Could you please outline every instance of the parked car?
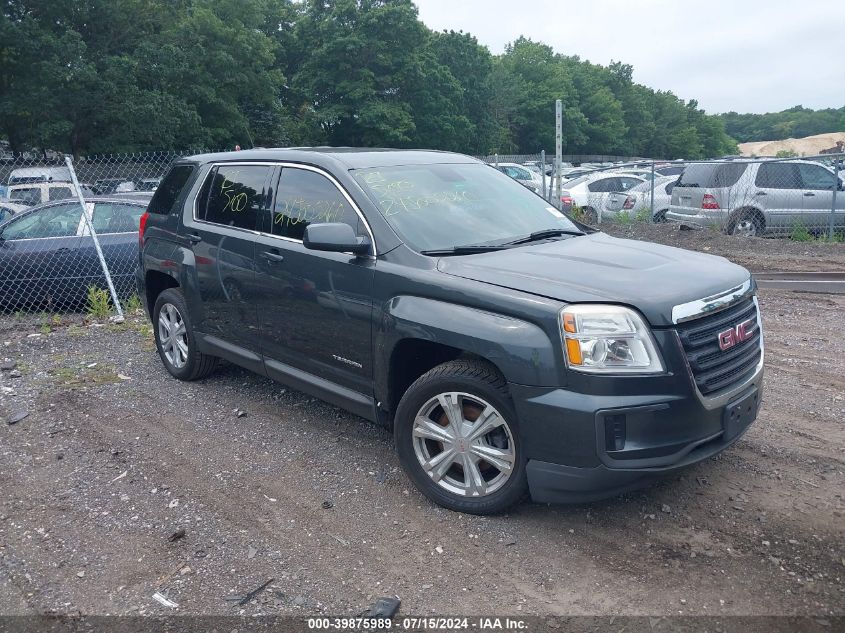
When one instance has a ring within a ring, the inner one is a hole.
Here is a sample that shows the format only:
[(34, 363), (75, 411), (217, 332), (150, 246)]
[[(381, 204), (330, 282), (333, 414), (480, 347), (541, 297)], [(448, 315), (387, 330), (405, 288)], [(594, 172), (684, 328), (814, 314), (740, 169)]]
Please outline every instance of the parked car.
[(165, 369), (178, 380), (197, 380), (212, 373), (221, 357), (392, 428), (403, 470), (426, 496), (449, 509), (480, 514), (502, 511), (527, 495), (541, 502), (582, 501), (620, 493), (713, 456), (737, 440), (756, 417), (761, 395), (764, 356), (754, 282), (747, 270), (724, 259), (655, 244), (613, 238), (572, 221), (517, 183), (474, 159), (448, 152), (317, 149), (231, 151), (180, 159), (163, 180), (141, 221), (138, 290), (152, 321), (157, 350)]
[[(694, 164), (687, 167), (681, 175), (672, 193), (671, 206), (666, 215), (668, 220), (701, 227), (720, 226), (729, 234), (747, 236), (761, 236), (767, 234), (788, 234), (799, 224), (805, 227), (827, 227), (830, 220), (834, 190), (843, 191), (843, 181), (830, 169), (814, 162), (801, 160), (773, 161), (757, 162), (736, 161)], [(845, 194), (836, 196), (835, 228), (845, 228)]]
[[(9, 200), (15, 202), (29, 206), (33, 206), (42, 204), (51, 201), (66, 199), (76, 197), (76, 192), (74, 186), (71, 182), (60, 182), (34, 182), (26, 184), (17, 184), (9, 186)], [(83, 196), (91, 195), (90, 191), (83, 189)]]
[(142, 179), (137, 182), (136, 190), (146, 192), (154, 192), (157, 188), (161, 182), (161, 178), (145, 178), (147, 179)]
[(614, 215), (621, 210), (629, 210), (633, 208), (633, 201), (628, 200), (627, 192), (633, 187), (646, 181), (641, 177), (622, 172), (599, 171), (579, 177), (564, 184), (565, 189), (561, 193), (561, 202), (563, 211), (569, 211), (574, 205), (581, 208), (585, 222), (591, 225), (601, 222), (602, 216), (607, 215)]
[[(31, 208), (16, 214), (0, 225), (0, 303), (4, 308), (21, 309), (71, 308), (83, 305), (89, 285), (107, 286), (91, 235), (83, 218), (79, 203), (73, 198)], [(146, 208), (146, 202), (96, 197), (86, 200), (86, 209), (96, 231), (115, 286), (120, 294), (127, 296), (134, 291), (134, 272), (138, 255), (138, 228), (140, 218)]]
[(11, 216), (16, 214), (29, 208), (27, 205), (25, 205), (7, 200), (0, 200), (0, 223), (10, 218)]
[(500, 171), (536, 193), (541, 191), (542, 186), (541, 177), (530, 170), (526, 167), (515, 163), (501, 163), (493, 166)]
[(134, 182), (124, 178), (111, 178), (109, 179), (98, 179), (93, 186), (93, 192), (97, 195), (107, 195), (117, 193), (133, 192), (136, 188)]
[[(676, 176), (661, 176), (655, 178), (653, 187), (654, 189), (654, 203), (653, 212), (651, 215), (652, 221), (656, 223), (666, 223), (666, 214), (670, 208), (672, 191), (678, 179)], [(652, 196), (652, 183), (648, 180), (631, 188), (627, 193), (631, 196), (635, 196), (635, 201), (633, 205), (634, 209), (647, 208), (651, 210)]]

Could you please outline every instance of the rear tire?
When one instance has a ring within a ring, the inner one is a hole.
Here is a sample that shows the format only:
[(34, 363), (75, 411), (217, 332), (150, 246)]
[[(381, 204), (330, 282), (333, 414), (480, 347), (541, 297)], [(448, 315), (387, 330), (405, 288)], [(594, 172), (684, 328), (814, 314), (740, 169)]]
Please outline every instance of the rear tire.
[(176, 288), (168, 288), (157, 297), (152, 313), (156, 347), (163, 364), (169, 373), (179, 380), (190, 381), (205, 378), (215, 370), (218, 362), (217, 358), (199, 351), (185, 300), (181, 291)]
[(655, 213), (653, 220), (654, 223), (667, 223), (666, 213), (668, 212), (668, 209), (661, 209)]
[(759, 213), (753, 210), (742, 210), (737, 212), (730, 222), (727, 228), (727, 234), (742, 237), (761, 237), (765, 230), (764, 223)]
[(451, 510), (482, 515), (500, 513), (522, 500), (527, 494), (526, 460), (522, 448), (517, 419), (504, 379), (492, 365), (483, 361), (457, 360), (439, 365), (416, 380), (404, 394), (397, 409), (395, 421), (395, 438), (397, 451), (402, 467), (422, 493), (434, 502)]

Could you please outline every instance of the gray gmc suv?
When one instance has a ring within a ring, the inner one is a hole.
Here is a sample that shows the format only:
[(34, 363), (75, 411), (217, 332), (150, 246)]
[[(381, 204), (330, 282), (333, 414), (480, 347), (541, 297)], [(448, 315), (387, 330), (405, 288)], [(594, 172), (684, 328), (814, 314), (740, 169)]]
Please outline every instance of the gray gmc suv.
[(528, 495), (540, 502), (584, 501), (617, 494), (715, 455), (737, 440), (757, 416), (763, 380), (763, 341), (755, 284), (748, 271), (719, 257), (606, 236), (568, 218), (512, 179), (471, 157), (441, 152), (318, 148), (246, 151), (196, 156), (180, 160), (164, 178), (141, 221), (137, 285), (154, 326), (157, 349), (166, 370), (181, 381), (204, 378), (224, 359), (393, 428), (399, 459), (409, 478), (432, 500), (454, 510), (482, 514), (502, 511)]

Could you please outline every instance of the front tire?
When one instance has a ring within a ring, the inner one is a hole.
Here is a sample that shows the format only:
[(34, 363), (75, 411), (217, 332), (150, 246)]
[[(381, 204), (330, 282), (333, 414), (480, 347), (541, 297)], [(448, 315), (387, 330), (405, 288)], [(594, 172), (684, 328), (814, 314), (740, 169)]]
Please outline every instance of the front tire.
[(170, 288), (163, 291), (157, 298), (153, 311), (153, 327), (157, 350), (164, 366), (171, 375), (180, 380), (191, 381), (206, 377), (214, 371), (217, 365), (218, 358), (199, 352), (188, 311), (187, 304), (181, 291), (175, 288)]
[(502, 512), (524, 498), (527, 492), (526, 461), (522, 449), (517, 420), (504, 379), (492, 365), (483, 361), (457, 360), (439, 365), (422, 376), (407, 389), (396, 411), (395, 436), (397, 451), (402, 467), (422, 493), (436, 503), (452, 510), (474, 514), (493, 514)]

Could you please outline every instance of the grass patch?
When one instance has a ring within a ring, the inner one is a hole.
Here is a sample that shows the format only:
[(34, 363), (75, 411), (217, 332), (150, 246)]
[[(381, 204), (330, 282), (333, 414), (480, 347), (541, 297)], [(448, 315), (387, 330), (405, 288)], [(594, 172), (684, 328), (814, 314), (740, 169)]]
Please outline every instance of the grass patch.
[(62, 386), (71, 387), (75, 387), (122, 382), (121, 381), (114, 366), (109, 364), (98, 364), (93, 367), (58, 367), (48, 370), (48, 375), (52, 377), (54, 381)]
[(140, 299), (137, 294), (133, 294), (125, 301), (124, 305), (124, 309), (126, 313), (130, 314), (134, 314), (140, 312), (142, 308), (142, 304)]
[(92, 285), (88, 287), (87, 295), (86, 310), (88, 316), (97, 319), (103, 319), (109, 317), (113, 312), (113, 308), (108, 291)]

